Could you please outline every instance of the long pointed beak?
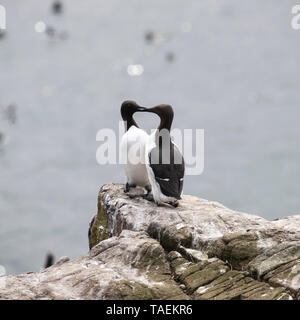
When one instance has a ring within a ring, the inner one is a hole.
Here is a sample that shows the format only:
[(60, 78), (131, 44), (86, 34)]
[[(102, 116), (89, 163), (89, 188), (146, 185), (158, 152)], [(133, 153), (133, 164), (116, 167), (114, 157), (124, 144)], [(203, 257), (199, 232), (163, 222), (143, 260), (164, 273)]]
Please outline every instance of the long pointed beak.
[(148, 111), (148, 109), (144, 107), (140, 107), (140, 105), (137, 109), (138, 112), (143, 112)]
[(152, 108), (144, 108), (145, 110), (144, 109), (145, 112), (156, 113), (156, 111), (154, 107), (150, 107)]

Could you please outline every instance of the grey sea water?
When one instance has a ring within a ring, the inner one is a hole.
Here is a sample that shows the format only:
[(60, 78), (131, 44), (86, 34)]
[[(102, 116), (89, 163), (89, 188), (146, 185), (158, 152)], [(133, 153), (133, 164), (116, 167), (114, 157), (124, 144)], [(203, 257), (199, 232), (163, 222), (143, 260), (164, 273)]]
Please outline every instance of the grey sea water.
[[(300, 32), (291, 28), (291, 11), (294, 1), (264, 1), (204, 0), (140, 1), (64, 0), (64, 13), (57, 15), (51, 14), (50, 7), (51, 1), (25, 0), (0, 0), (7, 10), (7, 34), (0, 39), (0, 105), (16, 104), (16, 122), (12, 123), (3, 107), (0, 112), (0, 263), (11, 273), (40, 270), (47, 252), (52, 251), (57, 258), (63, 255), (73, 257), (88, 252), (87, 229), (92, 216), (96, 213), (97, 193), (100, 186), (108, 182), (123, 182), (123, 169), (116, 165), (99, 166), (96, 161), (96, 151), (99, 144), (96, 140), (96, 132), (102, 128), (118, 129), (121, 101), (132, 98), (146, 107), (160, 103), (170, 103), (175, 111), (174, 128), (205, 129), (205, 167), (202, 175), (185, 177), (184, 192), (220, 202), (233, 209), (261, 215), (268, 220), (300, 212), (300, 147), (299, 68)], [(55, 35), (35, 32), (39, 20), (56, 29)], [(156, 124), (159, 120), (153, 116), (138, 115), (137, 119), (148, 128)], [(131, 77), (126, 70), (131, 63), (143, 66), (143, 74)]]

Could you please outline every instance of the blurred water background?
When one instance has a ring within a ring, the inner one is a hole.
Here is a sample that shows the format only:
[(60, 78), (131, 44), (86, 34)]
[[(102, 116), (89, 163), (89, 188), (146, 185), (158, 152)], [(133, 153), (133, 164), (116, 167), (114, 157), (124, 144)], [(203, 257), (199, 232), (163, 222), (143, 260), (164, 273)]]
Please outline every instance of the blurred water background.
[[(169, 102), (175, 109), (174, 128), (205, 128), (205, 168), (202, 176), (188, 176), (185, 180), (184, 192), (220, 202), (234, 209), (258, 214), (268, 219), (299, 213), (300, 209), (299, 89), (300, 79), (299, 64), (300, 32), (291, 28), (291, 11), (294, 1), (255, 0), (246, 2), (233, 0), (143, 1), (63, 0), (63, 13), (57, 14), (51, 12), (51, 1), (25, 0), (0, 0), (7, 10), (7, 31), (0, 39), (0, 264), (4, 265), (9, 273), (40, 270), (47, 251), (53, 252), (57, 258), (63, 255), (73, 257), (88, 252), (87, 229), (92, 216), (96, 213), (97, 193), (100, 186), (108, 182), (123, 182), (123, 170), (118, 166), (98, 166), (95, 156), (99, 143), (95, 138), (98, 130), (105, 127), (118, 130), (120, 103), (127, 98), (146, 106)], [(158, 119), (140, 115), (136, 118), (147, 127), (157, 123)]]

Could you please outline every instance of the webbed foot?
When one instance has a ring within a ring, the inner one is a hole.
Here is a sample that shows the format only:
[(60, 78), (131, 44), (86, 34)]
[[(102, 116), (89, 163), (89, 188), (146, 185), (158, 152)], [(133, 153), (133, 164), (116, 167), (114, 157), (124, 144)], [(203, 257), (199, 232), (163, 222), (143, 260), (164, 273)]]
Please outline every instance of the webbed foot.
[(124, 189), (124, 193), (128, 193), (129, 192), (131, 187), (136, 187), (136, 184), (131, 184), (127, 182), (125, 185)]
[(124, 193), (128, 193), (130, 189), (129, 184), (130, 183), (126, 183), (124, 189)]
[(179, 203), (179, 202), (176, 198), (172, 198), (168, 201), (167, 202), (168, 204), (174, 207), (178, 207)]

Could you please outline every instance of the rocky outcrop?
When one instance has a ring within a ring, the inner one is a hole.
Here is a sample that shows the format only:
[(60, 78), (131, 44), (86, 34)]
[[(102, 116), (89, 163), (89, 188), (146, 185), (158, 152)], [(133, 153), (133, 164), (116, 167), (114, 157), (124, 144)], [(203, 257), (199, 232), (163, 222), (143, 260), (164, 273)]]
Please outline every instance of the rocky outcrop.
[[(108, 184), (100, 189), (98, 199), (98, 213), (91, 222), (89, 234), (90, 251), (88, 255), (71, 260), (63, 258), (54, 265), (40, 272), (4, 277), (0, 289), (0, 298), (5, 299), (260, 299), (300, 299), (300, 215), (289, 217), (275, 221), (269, 221), (257, 216), (231, 210), (218, 203), (185, 195), (177, 208), (166, 206), (157, 207), (154, 203), (131, 194), (124, 194), (122, 184)], [(137, 189), (131, 193), (142, 192)]]
[(188, 299), (188, 297), (171, 277), (170, 267), (166, 259), (165, 252), (162, 247), (156, 240), (152, 239), (144, 232), (136, 232), (124, 230), (119, 237), (113, 237), (102, 242), (93, 248), (88, 255), (79, 257), (73, 260), (62, 258), (55, 264), (41, 272), (24, 274), (16, 276), (5, 276), (5, 288), (0, 291), (0, 299), (19, 299)]
[[(90, 248), (108, 237), (120, 235), (124, 229), (136, 231), (144, 231), (159, 242), (166, 252), (177, 252), (181, 257), (176, 260), (176, 264), (180, 262), (180, 270), (194, 263), (206, 262), (217, 258), (218, 263), (210, 263), (200, 272), (193, 274), (197, 279), (195, 287), (185, 282), (182, 276), (177, 278), (177, 272), (171, 262), (171, 269), (175, 278), (187, 288), (187, 292), (191, 298), (214, 298), (218, 299), (238, 297), (250, 299), (296, 298), (299, 294), (300, 286), (300, 215), (289, 217), (274, 221), (268, 221), (258, 216), (239, 212), (231, 210), (218, 203), (209, 201), (188, 195), (184, 196), (178, 208), (168, 206), (158, 207), (153, 203), (138, 197), (132, 199), (122, 192), (122, 185), (104, 185), (99, 192), (98, 201), (98, 213), (91, 225)], [(213, 273), (210, 268), (216, 264), (225, 272), (221, 277), (219, 272)], [(205, 269), (210, 276), (206, 283), (202, 278)], [(200, 296), (199, 291), (207, 293)], [(221, 294), (214, 294), (220, 290)]]

